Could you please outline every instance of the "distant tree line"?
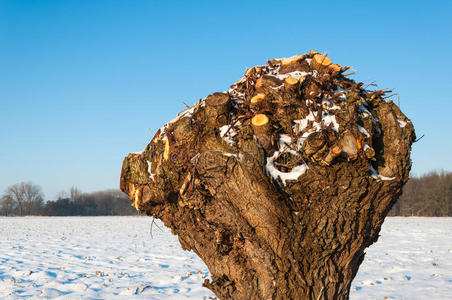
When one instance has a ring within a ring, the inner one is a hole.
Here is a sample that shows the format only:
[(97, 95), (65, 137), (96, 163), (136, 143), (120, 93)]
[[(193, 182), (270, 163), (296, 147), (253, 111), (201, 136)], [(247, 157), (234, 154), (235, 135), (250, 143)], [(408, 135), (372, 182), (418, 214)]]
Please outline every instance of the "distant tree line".
[(4, 216), (19, 216), (34, 215), (57, 216), (91, 216), (124, 215), (133, 215), (137, 214), (136, 210), (131, 206), (131, 202), (125, 194), (119, 190), (107, 190), (90, 193), (82, 193), (76, 187), (72, 187), (68, 193), (62, 192), (57, 196), (57, 200), (49, 201), (44, 201), (44, 196), (41, 188), (33, 183), (27, 182), (22, 182), (8, 187), (0, 198), (0, 214)]
[(405, 186), (404, 186), (402, 195), (389, 213), (390, 216), (425, 216), (452, 217), (452, 172), (435, 172), (431, 172), (420, 177), (411, 177)]
[[(57, 200), (49, 201), (44, 201), (44, 196), (40, 187), (31, 183), (22, 182), (8, 187), (0, 198), (0, 215), (7, 216), (42, 215), (51, 216), (84, 216), (107, 215), (133, 215), (137, 214), (136, 210), (130, 205), (130, 201), (124, 193), (119, 190), (108, 190), (89, 193), (83, 193), (73, 186), (68, 193), (62, 192), (57, 196)], [(390, 212), (389, 216), (447, 216), (452, 217), (452, 172), (432, 172), (419, 177), (411, 177), (403, 189), (403, 193)]]

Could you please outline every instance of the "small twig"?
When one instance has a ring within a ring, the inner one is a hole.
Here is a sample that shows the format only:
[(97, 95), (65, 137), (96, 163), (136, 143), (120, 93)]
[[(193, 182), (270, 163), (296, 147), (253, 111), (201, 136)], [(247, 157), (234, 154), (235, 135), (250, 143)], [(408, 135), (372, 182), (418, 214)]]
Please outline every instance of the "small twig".
[(223, 136), (224, 136), (228, 135), (230, 130), (237, 127), (235, 126), (238, 124), (239, 120), (238, 118), (234, 120), (232, 124), (229, 125), (229, 127)]
[(186, 106), (186, 108), (180, 111), (177, 115), (178, 116), (179, 116), (183, 113), (192, 108), (194, 106), (188, 106), (185, 102), (181, 102)]
[(377, 85), (375, 81), (374, 81), (370, 82), (370, 83), (365, 85), (364, 88), (366, 89), (371, 86), (376, 87), (377, 87)]
[(273, 63), (269, 60), (267, 60), (268, 65), (273, 69), (274, 67)]
[(152, 220), (150, 230), (150, 234), (152, 239), (153, 239), (153, 235), (152, 230), (154, 222), (154, 217), (152, 217)]
[(385, 96), (381, 97), (384, 99), (388, 99), (395, 96), (399, 96), (399, 94), (395, 93)]
[(155, 219), (153, 216), (152, 219), (150, 230), (151, 238), (153, 238), (153, 235), (152, 230), (154, 223), (156, 227), (160, 229), (160, 231), (164, 231), (161, 229), (162, 228), (158, 226), (156, 222), (155, 224)]
[(351, 66), (345, 66), (347, 67), (342, 67), (340, 72), (342, 73), (348, 70), (349, 69), (351, 69)]
[(420, 138), (416, 139), (413, 143), (415, 143), (421, 140), (425, 135), (424, 133)]

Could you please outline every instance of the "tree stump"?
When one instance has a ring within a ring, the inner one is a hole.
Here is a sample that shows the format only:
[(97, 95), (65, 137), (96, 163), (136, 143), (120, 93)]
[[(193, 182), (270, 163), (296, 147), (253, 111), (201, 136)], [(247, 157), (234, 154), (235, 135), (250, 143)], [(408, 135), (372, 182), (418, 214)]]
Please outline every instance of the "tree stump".
[(385, 99), (386, 91), (368, 91), (363, 85), (345, 77), (342, 68), (315, 51), (287, 59), (269, 61), (267, 66), (251, 68), (228, 92), (209, 95), (159, 130), (141, 154), (128, 154), (123, 163), (119, 187), (128, 195), (139, 212), (161, 219), (178, 237), (183, 248), (197, 253), (209, 268), (213, 279), (203, 284), (221, 299), (347, 299), (352, 281), (364, 257), (364, 249), (376, 241), (384, 218), (400, 195), (409, 174), (411, 145), (415, 139), (414, 126), (394, 103)]

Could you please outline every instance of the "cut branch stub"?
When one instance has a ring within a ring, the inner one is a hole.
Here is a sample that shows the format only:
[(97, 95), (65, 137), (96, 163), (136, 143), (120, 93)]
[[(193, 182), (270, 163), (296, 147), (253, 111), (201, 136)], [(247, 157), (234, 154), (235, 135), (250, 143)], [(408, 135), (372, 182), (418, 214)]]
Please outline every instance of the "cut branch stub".
[(288, 58), (284, 58), (280, 60), (279, 61), (280, 64), (279, 73), (284, 74), (286, 74), (295, 71), (309, 71), (309, 65), (305, 59), (309, 56), (305, 54), (303, 55), (296, 55), (292, 57)]
[(229, 104), (229, 95), (222, 93), (215, 93), (208, 96), (205, 101), (206, 105), (206, 118), (208, 119), (210, 124), (215, 125), (222, 125), (226, 124), (228, 120)]
[(375, 156), (375, 152), (373, 148), (369, 146), (363, 148), (365, 153), (366, 157), (370, 159), (374, 157)]
[(284, 84), (285, 86), (288, 91), (293, 92), (297, 89), (299, 84), (299, 80), (297, 78), (291, 77), (287, 77), (286, 79), (285, 77)]
[(269, 118), (264, 114), (257, 114), (252, 118), (251, 123), (253, 128), (254, 134), (259, 142), (262, 146), (262, 147), (268, 151), (272, 146), (272, 142), (270, 126)]
[(328, 67), (330, 71), (331, 75), (334, 76), (338, 75), (341, 71), (341, 66), (337, 64), (332, 64)]
[(266, 106), (267, 102), (266, 98), (267, 98), (266, 94), (264, 93), (259, 93), (257, 94), (251, 98), (250, 103), (250, 107), (257, 110)]
[(254, 105), (259, 103), (265, 99), (266, 98), (266, 94), (262, 93), (260, 93), (252, 97), (250, 101), (251, 101), (251, 104), (255, 104)]
[(294, 56), (287, 58), (282, 58), (281, 61), (281, 65), (284, 66), (290, 65), (295, 63), (300, 60), (304, 58), (304, 56), (302, 55), (294, 55)]
[(397, 199), (409, 175), (411, 145), (415, 139), (414, 126), (395, 104), (382, 98), (387, 91), (366, 91), (362, 84), (344, 77), (343, 73), (348, 67), (341, 68), (324, 55), (312, 51), (303, 55), (269, 61), (268, 66), (253, 67), (226, 93), (214, 93), (183, 112), (174, 120), (162, 127), (142, 153), (128, 155), (122, 164), (120, 188), (128, 194), (134, 207), (141, 212), (160, 219), (177, 235), (183, 248), (199, 255), (209, 268), (212, 280), (204, 283), (221, 299), (347, 299), (352, 281), (364, 256), (364, 249), (376, 241), (385, 216)]
[(323, 161), (325, 165), (329, 165), (332, 163), (334, 159), (342, 153), (342, 149), (340, 145), (336, 144), (330, 148), (330, 149), (327, 155), (324, 159)]
[(332, 63), (332, 60), (325, 56), (321, 54), (315, 54), (312, 59), (311, 61), (311, 65), (315, 70), (322, 71), (326, 70)]

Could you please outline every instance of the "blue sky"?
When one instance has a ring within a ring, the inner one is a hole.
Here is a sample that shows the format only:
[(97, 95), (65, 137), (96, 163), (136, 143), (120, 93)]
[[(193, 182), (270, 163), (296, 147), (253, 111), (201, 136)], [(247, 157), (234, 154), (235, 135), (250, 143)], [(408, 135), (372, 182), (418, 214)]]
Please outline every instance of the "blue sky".
[(54, 199), (57, 193), (76, 184), (83, 192), (118, 187), (122, 160), (127, 153), (142, 150), (158, 128), (184, 108), (182, 101), (191, 104), (213, 92), (225, 90), (240, 77), (247, 67), (265, 63), (267, 59), (289, 56), (309, 50), (327, 51), (334, 62), (353, 66), (356, 71), (355, 80), (377, 83), (380, 88), (389, 88), (399, 93), (402, 111), (413, 121), (418, 136), (425, 134), (424, 138), (413, 146), (413, 174), (420, 175), (434, 169), (452, 170), (452, 132), (450, 128), (452, 105), (451, 81), (452, 25), (452, 1), (283, 1), (223, 1), (0, 1), (0, 192), (10, 185), (22, 181), (31, 181), (42, 186), (47, 199)]

